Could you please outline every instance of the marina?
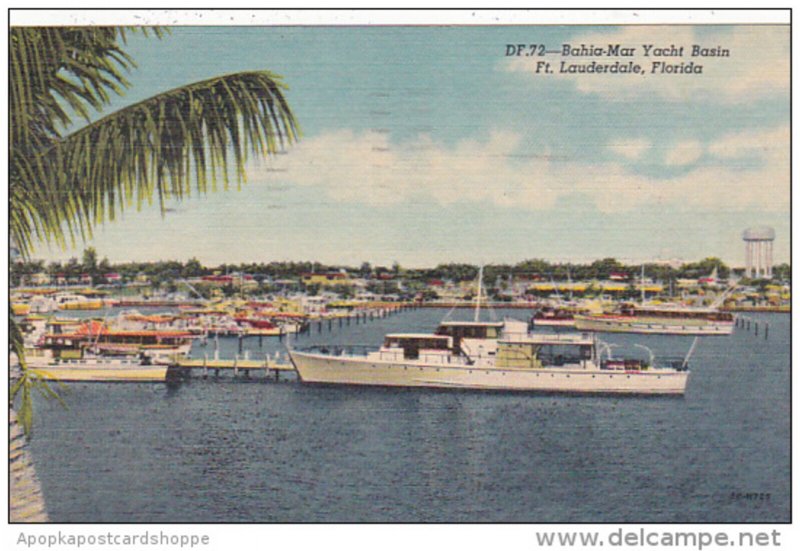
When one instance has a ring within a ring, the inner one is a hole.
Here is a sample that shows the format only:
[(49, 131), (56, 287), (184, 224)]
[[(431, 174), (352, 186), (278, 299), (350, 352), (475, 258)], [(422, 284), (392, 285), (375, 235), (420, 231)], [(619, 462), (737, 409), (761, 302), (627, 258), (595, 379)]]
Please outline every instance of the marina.
[[(305, 343), (310, 335), (341, 330), (419, 308), (419, 304), (404, 303), (353, 312), (341, 309), (358, 303), (332, 303), (336, 308), (315, 318), (307, 314), (274, 312), (270, 317), (245, 312), (274, 311), (272, 301), (249, 301), (251, 310), (241, 310), (241, 306), (150, 307), (143, 312), (111, 306), (99, 312), (89, 308), (81, 317), (29, 314), (22, 319), (31, 366), (43, 371), (45, 378), (63, 381), (172, 381), (227, 374), (247, 380), (287, 378), (307, 383), (354, 384), (555, 392), (683, 394), (688, 380), (689, 357), (697, 343), (692, 343), (685, 359), (675, 357), (680, 351), (670, 351), (668, 364), (658, 365), (652, 353), (648, 359), (618, 360), (598, 334), (629, 333), (694, 336), (698, 337), (730, 335), (735, 327), (750, 330), (751, 319), (710, 308), (682, 308), (671, 305), (645, 306), (621, 304), (618, 313), (590, 313), (599, 307), (549, 301), (529, 314), (511, 307), (502, 322), (442, 322), (430, 338), (423, 334), (399, 335), (401, 342), (390, 343), (390, 334), (381, 349), (361, 346), (363, 357), (338, 347), (317, 349)], [(566, 355), (539, 361), (538, 352), (553, 346), (575, 350)], [(232, 356), (220, 357), (220, 339), (233, 339), (238, 347)], [(485, 311), (495, 315), (493, 306), (483, 298), (472, 306), (477, 320), (482, 302)], [(675, 381), (677, 386), (652, 386), (646, 381)], [(424, 374), (405, 378), (400, 372), (410, 369)], [(355, 367), (372, 366), (355, 378)], [(769, 327), (765, 322), (760, 332), (768, 339)], [(248, 340), (259, 343), (257, 349), (244, 346)], [(753, 322), (754, 333), (759, 336), (758, 322)]]
[[(70, 384), (63, 396), (68, 408), (38, 398), (32, 449), (52, 520), (71, 522), (125, 518), (135, 521), (210, 521), (222, 517), (238, 521), (343, 521), (356, 515), (364, 521), (516, 521), (613, 520), (621, 514), (648, 520), (679, 522), (781, 521), (788, 518), (788, 498), (782, 482), (788, 475), (788, 315), (754, 313), (750, 330), (738, 327), (729, 338), (704, 338), (692, 357), (692, 378), (683, 397), (623, 397), (451, 390), (284, 384), (254, 373), (249, 380), (226, 371), (203, 380), (202, 368), (192, 367), (192, 377), (177, 385), (108, 385)], [(303, 335), (300, 344), (333, 347), (359, 343), (380, 345), (387, 333), (435, 332), (448, 310), (424, 308), (377, 320)], [(633, 345), (644, 342), (658, 356), (689, 348), (693, 338), (682, 336), (608, 334), (603, 337), (618, 355), (648, 354)], [(258, 346), (258, 339), (244, 339), (243, 347), (253, 358), (282, 351), (277, 337)], [(731, 493), (740, 487), (757, 487), (773, 497), (756, 505), (731, 498)], [(219, 337), (219, 357), (231, 360), (239, 353), (237, 337)], [(190, 355), (199, 366), (208, 350), (195, 340)], [(88, 468), (103, 474), (77, 481), (67, 473)], [(770, 339), (754, 336), (754, 322), (770, 324)], [(534, 311), (496, 310), (497, 317), (532, 315)], [(455, 310), (454, 320), (472, 320), (472, 311)], [(173, 486), (169, 495), (153, 490), (167, 482)], [(281, 372), (281, 381), (292, 381), (293, 374)], [(125, 501), (112, 497), (125, 489)]]

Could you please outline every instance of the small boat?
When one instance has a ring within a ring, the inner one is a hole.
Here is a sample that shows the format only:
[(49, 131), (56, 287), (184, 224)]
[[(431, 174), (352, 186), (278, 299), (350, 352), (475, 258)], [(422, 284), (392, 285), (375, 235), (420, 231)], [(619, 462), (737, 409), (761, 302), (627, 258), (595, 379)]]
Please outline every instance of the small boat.
[(102, 299), (90, 299), (82, 295), (72, 294), (64, 294), (56, 297), (56, 301), (57, 305), (60, 310), (97, 310), (103, 308), (104, 304)]
[(28, 315), (31, 311), (31, 307), (29, 303), (16, 302), (12, 302), (11, 307), (13, 315), (20, 316), (24, 316)]
[(261, 327), (246, 327), (244, 330), (244, 336), (258, 336), (262, 337), (267, 336), (281, 336), (283, 332), (281, 327), (276, 326), (267, 328)]
[(531, 328), (540, 327), (575, 327), (575, 317), (576, 311), (572, 309), (560, 307), (544, 306), (536, 311), (530, 319), (530, 324)]
[(239, 316), (234, 319), (242, 327), (244, 336), (280, 336), (282, 333), (281, 327), (268, 319), (262, 318), (242, 316)]

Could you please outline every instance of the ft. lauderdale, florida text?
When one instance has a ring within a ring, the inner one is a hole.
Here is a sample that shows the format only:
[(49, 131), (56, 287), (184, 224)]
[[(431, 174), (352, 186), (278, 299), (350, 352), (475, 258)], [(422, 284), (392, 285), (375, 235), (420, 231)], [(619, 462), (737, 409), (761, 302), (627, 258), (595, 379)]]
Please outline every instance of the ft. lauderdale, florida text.
[[(621, 44), (612, 44), (597, 46), (593, 44), (562, 44), (559, 49), (549, 49), (546, 44), (532, 43), (506, 44), (505, 56), (510, 57), (537, 57), (558, 56), (562, 58), (554, 68), (554, 64), (544, 59), (536, 61), (535, 73), (542, 74), (564, 73), (611, 74), (648, 74), (667, 75), (674, 74), (697, 75), (703, 74), (705, 65), (699, 62), (709, 58), (731, 58), (731, 50), (720, 45), (710, 47), (698, 44), (693, 44), (689, 46), (672, 44), (664, 46), (653, 44), (644, 44), (637, 46), (628, 46)], [(565, 58), (600, 58), (586, 62), (578, 61), (574, 62)], [(649, 64), (638, 62), (642, 58), (652, 58)], [(613, 61), (602, 58), (624, 58)]]

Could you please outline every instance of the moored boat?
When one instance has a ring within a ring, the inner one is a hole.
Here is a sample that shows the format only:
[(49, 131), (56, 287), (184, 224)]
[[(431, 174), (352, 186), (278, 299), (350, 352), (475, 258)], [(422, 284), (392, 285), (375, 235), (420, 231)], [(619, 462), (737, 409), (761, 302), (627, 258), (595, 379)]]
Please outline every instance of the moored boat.
[(104, 304), (102, 299), (90, 299), (83, 295), (71, 294), (64, 294), (56, 296), (56, 303), (59, 310), (98, 310), (103, 308)]
[(124, 356), (107, 356), (91, 354), (86, 354), (80, 358), (65, 359), (61, 358), (28, 358), (28, 365), (44, 379), (65, 382), (164, 382), (167, 378), (168, 366), (151, 363), (147, 358), (130, 355)]
[(568, 327), (570, 328), (575, 327), (575, 317), (576, 311), (568, 308), (545, 306), (537, 310), (530, 318), (530, 325), (532, 328), (539, 327)]
[(290, 357), (302, 383), (448, 388), (576, 393), (682, 395), (685, 391), (689, 376), (688, 358), (672, 359), (661, 365), (642, 360), (602, 358), (602, 348), (595, 336), (587, 334), (537, 334), (518, 331), (523, 322), (509, 322), (496, 338), (461, 337), (448, 334), (441, 328), (434, 334), (388, 334), (380, 349), (356, 354), (345, 348), (327, 347), (305, 350), (290, 350)]
[(25, 303), (21, 302), (11, 302), (11, 310), (14, 316), (27, 316), (31, 311), (30, 304)]
[(101, 321), (89, 320), (80, 323), (66, 331), (48, 332), (41, 336), (37, 343), (37, 347), (49, 352), (56, 358), (65, 359), (79, 358), (86, 349), (115, 354), (133, 354), (140, 353), (159, 363), (165, 363), (176, 357), (186, 356), (191, 348), (192, 340), (197, 336), (188, 331), (178, 330), (122, 330), (113, 328)]
[(694, 308), (675, 306), (648, 306), (626, 305), (617, 312), (583, 315), (575, 315), (575, 328), (580, 331), (627, 333), (708, 336), (726, 336), (733, 332), (735, 321), (733, 314), (712, 308)]

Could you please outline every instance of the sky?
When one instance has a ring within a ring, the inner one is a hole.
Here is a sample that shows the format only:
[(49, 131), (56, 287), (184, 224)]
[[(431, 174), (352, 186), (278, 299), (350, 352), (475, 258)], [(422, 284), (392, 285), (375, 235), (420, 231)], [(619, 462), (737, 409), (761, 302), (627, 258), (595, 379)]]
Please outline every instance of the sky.
[[(354, 265), (362, 263), (424, 267), (446, 262), (513, 263), (530, 258), (582, 262), (610, 256), (633, 262), (675, 259), (691, 261), (715, 255), (736, 266), (744, 263), (743, 229), (764, 224), (776, 229), (775, 262), (790, 260), (789, 26), (752, 26), (229, 27), (176, 27), (163, 39), (130, 36), (127, 49), (139, 65), (129, 76), (132, 87), (106, 109), (106, 113), (171, 88), (225, 73), (266, 69), (281, 75), (290, 88), (286, 95), (304, 135), (285, 155), (250, 163), (244, 187), (170, 202), (165, 216), (157, 206), (127, 209), (120, 218), (97, 229), (91, 241), (66, 250), (40, 243), (33, 257), (64, 261), (90, 246), (113, 262), (197, 258), (205, 264), (302, 260)], [(703, 75), (614, 75), (560, 74), (558, 64), (617, 61), (639, 63), (649, 71), (652, 61), (703, 64)], [(508, 44), (541, 44), (559, 52), (564, 44), (605, 46), (617, 43), (637, 49), (632, 57), (506, 56)], [(686, 47), (683, 58), (644, 58), (643, 45)], [(693, 44), (729, 49), (730, 57), (690, 58)], [(554, 73), (537, 73), (537, 61), (550, 60)]]

